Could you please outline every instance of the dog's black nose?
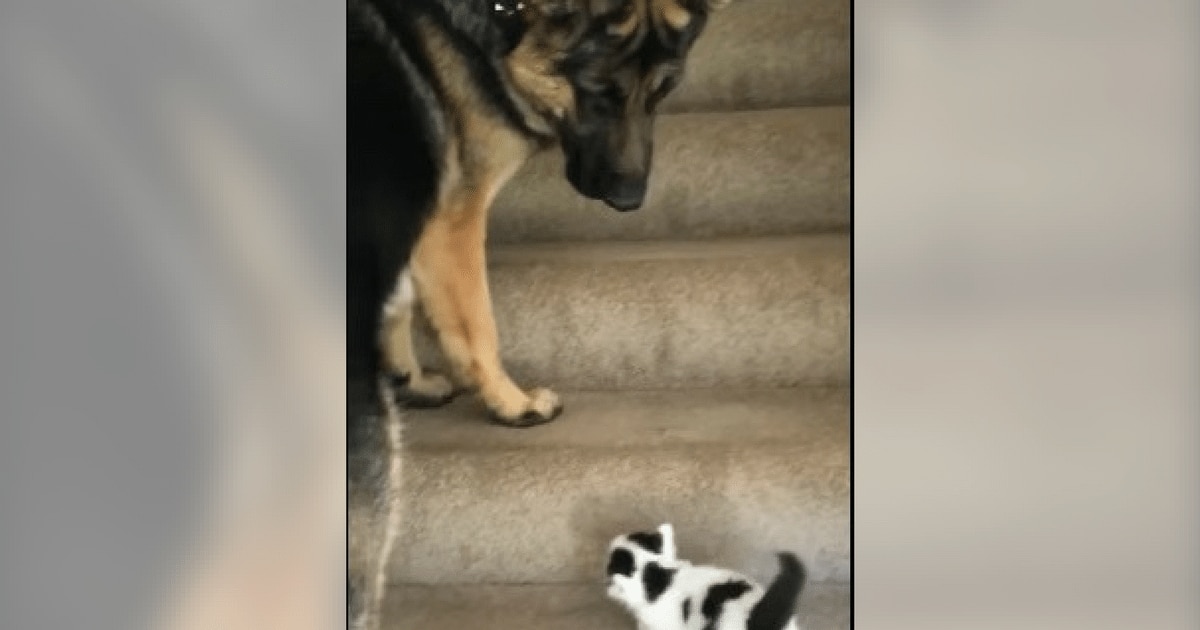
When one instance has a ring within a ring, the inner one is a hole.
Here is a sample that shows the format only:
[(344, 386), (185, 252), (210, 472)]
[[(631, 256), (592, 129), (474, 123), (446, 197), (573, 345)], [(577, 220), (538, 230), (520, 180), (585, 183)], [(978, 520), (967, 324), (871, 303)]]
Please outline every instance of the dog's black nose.
[(636, 210), (643, 204), (647, 188), (647, 182), (645, 178), (619, 178), (608, 190), (604, 197), (604, 201), (611, 207), (621, 212)]

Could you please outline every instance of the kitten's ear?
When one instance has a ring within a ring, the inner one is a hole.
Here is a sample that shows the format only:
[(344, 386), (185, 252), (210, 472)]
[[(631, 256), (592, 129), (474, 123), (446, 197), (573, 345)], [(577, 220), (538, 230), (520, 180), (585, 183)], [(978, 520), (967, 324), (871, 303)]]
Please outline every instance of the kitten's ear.
[(669, 523), (664, 523), (657, 528), (663, 540), (662, 549), (662, 555), (672, 560), (677, 559), (677, 551), (673, 526)]

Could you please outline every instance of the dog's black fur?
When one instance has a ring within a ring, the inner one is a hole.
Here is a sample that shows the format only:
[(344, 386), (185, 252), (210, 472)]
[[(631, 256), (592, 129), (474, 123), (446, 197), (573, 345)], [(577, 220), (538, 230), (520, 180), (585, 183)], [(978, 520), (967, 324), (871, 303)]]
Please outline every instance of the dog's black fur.
[[(495, 420), (517, 427), (549, 421), (562, 409), (552, 392), (524, 392), (511, 384), (494, 354), (494, 328), (482, 284), (482, 225), (493, 195), (532, 152), (560, 144), (566, 159), (566, 177), (580, 193), (622, 211), (635, 209), (643, 203), (650, 171), (655, 107), (679, 83), (687, 53), (720, 0), (348, 0), (347, 123), (348, 175), (347, 258), (348, 432), (351, 464), (349, 510), (368, 523), (377, 523), (396, 508), (383, 499), (396, 483), (379, 464), (393, 456), (379, 426), (384, 422), (382, 374), (391, 373), (402, 384), (422, 378), (419, 365), (387, 360), (380, 334), (387, 324), (383, 308), (402, 273), (410, 274), (459, 380), (478, 387)], [(378, 545), (352, 555), (350, 601), (360, 620), (370, 618), (380, 599), (363, 573), (382, 570), (382, 561), (356, 566), (353, 557), (369, 558)], [(444, 401), (450, 393), (438, 391), (423, 400)]]

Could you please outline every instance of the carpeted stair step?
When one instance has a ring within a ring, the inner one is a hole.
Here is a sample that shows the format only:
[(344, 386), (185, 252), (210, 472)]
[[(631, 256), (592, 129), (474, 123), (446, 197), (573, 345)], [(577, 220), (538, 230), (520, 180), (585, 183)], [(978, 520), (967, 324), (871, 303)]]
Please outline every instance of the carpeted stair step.
[(488, 239), (495, 243), (569, 241), (667, 239), (694, 239), (841, 230), (848, 228), (850, 219), (850, 108), (838, 106), (711, 114), (684, 114), (661, 117), (657, 123), (654, 164), (646, 204), (635, 212), (621, 213), (579, 195), (566, 180), (562, 152), (556, 148), (537, 155), (501, 193), (491, 214)]
[(689, 57), (685, 81), (664, 103), (665, 111), (723, 111), (821, 104), (846, 104), (850, 103), (851, 83), (850, 62), (851, 4), (849, 0), (736, 0), (714, 16)]
[[(634, 627), (631, 618), (603, 595), (604, 587), (600, 584), (568, 584), (570, 585), (395, 586), (390, 589), (386, 603), (383, 630), (459, 630), (493, 628), (531, 630), (629, 630)], [(846, 630), (850, 628), (851, 600), (850, 585), (845, 583), (810, 583), (802, 593), (797, 610), (803, 630)]]
[[(492, 248), (489, 273), (504, 362), (518, 383), (564, 389), (609, 390), (722, 387), (783, 387), (847, 383), (849, 375), (849, 236), (844, 234), (715, 241), (521, 245)], [(418, 353), (430, 367), (443, 364), (427, 332), (417, 335)]]
[(725, 390), (565, 393), (566, 411), (555, 423), (519, 430), (489, 424), (476, 399), (461, 399), (442, 409), (409, 412), (405, 428), (404, 497), (406, 508), (391, 579), (395, 583), (552, 583), (590, 581), (602, 577), (607, 543), (614, 535), (667, 522), (675, 524), (681, 555), (694, 561), (725, 564), (756, 575), (774, 573), (776, 550), (791, 550), (805, 561), (812, 581), (850, 579), (849, 393), (847, 388), (806, 388), (789, 390)]

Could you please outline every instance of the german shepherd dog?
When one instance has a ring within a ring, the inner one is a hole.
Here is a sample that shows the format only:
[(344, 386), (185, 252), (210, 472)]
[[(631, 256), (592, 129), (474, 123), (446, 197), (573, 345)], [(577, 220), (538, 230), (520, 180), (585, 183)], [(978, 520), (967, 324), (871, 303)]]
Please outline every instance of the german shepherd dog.
[[(460, 386), (476, 388), (495, 422), (522, 428), (551, 421), (563, 410), (557, 394), (545, 388), (519, 388), (502, 367), (486, 277), (484, 246), (487, 213), (494, 197), (532, 153), (559, 144), (566, 155), (566, 177), (578, 192), (623, 212), (639, 208), (644, 200), (651, 164), (653, 126), (657, 104), (680, 82), (686, 57), (711, 12), (729, 0), (348, 0), (347, 150), (348, 154), (347, 267), (348, 419), (350, 537), (349, 604), (353, 624), (376, 623), (388, 546), (392, 538), (397, 483), (395, 415), (385, 407), (444, 404)], [(445, 376), (423, 371), (413, 352), (411, 338), (413, 307), (420, 302), (453, 372)]]

